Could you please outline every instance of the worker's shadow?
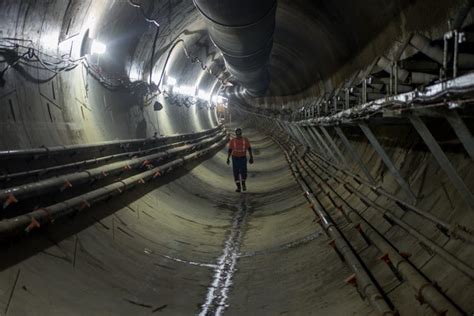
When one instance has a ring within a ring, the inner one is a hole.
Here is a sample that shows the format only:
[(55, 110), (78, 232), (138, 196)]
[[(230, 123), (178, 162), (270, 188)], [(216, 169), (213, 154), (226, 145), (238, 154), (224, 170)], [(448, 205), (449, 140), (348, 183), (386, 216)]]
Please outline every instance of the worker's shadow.
[(111, 215), (161, 186), (180, 178), (196, 167), (203, 161), (214, 155), (219, 150), (216, 150), (205, 155), (198, 160), (189, 163), (178, 170), (142, 185), (133, 188), (121, 194), (95, 204), (89, 208), (57, 220), (48, 226), (38, 229), (6, 243), (0, 244), (0, 272), (19, 263), (38, 253), (47, 249), (97, 223), (101, 220)]

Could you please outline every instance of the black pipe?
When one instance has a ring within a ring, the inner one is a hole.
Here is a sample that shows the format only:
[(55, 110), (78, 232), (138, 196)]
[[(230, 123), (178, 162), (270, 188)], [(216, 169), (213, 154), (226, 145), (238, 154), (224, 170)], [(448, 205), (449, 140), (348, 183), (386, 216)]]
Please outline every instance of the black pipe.
[(228, 141), (227, 137), (219, 137), (219, 139), (214, 139), (215, 142), (203, 149), (196, 150), (185, 156), (156, 167), (96, 189), (44, 208), (41, 208), (25, 214), (13, 218), (0, 221), (0, 244), (4, 243), (14, 237), (28, 232), (33, 229), (41, 227), (48, 224), (54, 223), (56, 220), (74, 212), (79, 212), (95, 203), (117, 195), (138, 185), (151, 181), (157, 177), (157, 175), (161, 176), (170, 172), (186, 163), (196, 160), (205, 155), (214, 152), (222, 147)]
[(146, 156), (138, 157), (115, 162), (98, 167), (62, 175), (57, 177), (53, 177), (42, 180), (24, 184), (9, 188), (0, 190), (0, 201), (6, 201), (10, 195), (14, 195), (16, 199), (23, 199), (44, 194), (55, 191), (63, 191), (62, 185), (66, 184), (69, 186), (78, 185), (90, 182), (92, 180), (106, 178), (107, 176), (116, 174), (126, 169), (131, 169), (140, 168), (144, 162), (153, 162), (162, 160), (174, 156), (187, 154), (189, 152), (195, 150), (195, 148), (214, 143), (225, 137), (225, 131), (214, 134), (196, 144), (186, 145), (172, 149), (156, 153), (150, 154)]
[(228, 71), (235, 77), (251, 96), (263, 96), (268, 89), (270, 82), (268, 67), (273, 41), (273, 35), (275, 28), (275, 21), (277, 0), (242, 0), (238, 1), (232, 0), (194, 0), (195, 6), (205, 18), (209, 33), (213, 42), (222, 52)]
[(141, 148), (149, 146), (155, 146), (164, 145), (179, 141), (191, 140), (201, 136), (209, 135), (223, 128), (221, 124), (213, 128), (207, 130), (185, 134), (181, 134), (148, 138), (121, 140), (106, 141), (96, 143), (67, 145), (48, 147), (43, 146), (38, 148), (8, 150), (0, 151), (0, 160), (27, 158), (32, 158), (36, 159), (40, 157), (46, 157), (50, 160), (53, 156), (60, 155), (75, 155), (85, 153), (92, 155), (108, 150), (120, 150), (122, 153), (124, 148), (126, 149), (135, 146)]

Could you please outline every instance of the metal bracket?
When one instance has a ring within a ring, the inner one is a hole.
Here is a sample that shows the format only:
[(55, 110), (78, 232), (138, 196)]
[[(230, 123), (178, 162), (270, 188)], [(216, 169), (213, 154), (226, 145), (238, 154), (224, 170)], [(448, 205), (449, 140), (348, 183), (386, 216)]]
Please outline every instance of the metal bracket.
[(380, 156), (392, 175), (396, 178), (395, 179), (408, 197), (412, 199), (414, 204), (416, 204), (417, 199), (415, 194), (413, 193), (408, 184), (404, 179), (397, 168), (378, 141), (373, 133), (370, 129), (366, 124), (359, 124), (359, 126), (375, 150)]
[(447, 120), (450, 124), (458, 137), (461, 141), (464, 147), (468, 153), (472, 160), (474, 160), (474, 139), (466, 125), (462, 119), (457, 112), (452, 110), (446, 112), (446, 116), (445, 116)]
[(461, 194), (472, 210), (474, 210), (474, 197), (472, 193), (466, 185), (463, 180), (458, 174), (445, 154), (421, 118), (415, 115), (409, 117), (410, 121), (413, 125), (438, 162), (440, 166), (446, 173), (455, 187)]
[(340, 158), (340, 159), (344, 166), (349, 167), (348, 163), (341, 151), (327, 130), (324, 126), (319, 126), (321, 130), (325, 136), (328, 140), (330, 144), (334, 149), (336, 153)]
[(317, 127), (313, 127), (311, 130), (317, 138), (324, 148), (330, 157), (331, 158), (332, 158), (335, 163), (340, 164), (339, 160), (337, 158), (334, 154), (334, 153), (327, 144), (324, 140), (321, 135), (316, 128)]
[[(316, 138), (314, 134), (314, 133), (311, 132), (311, 127), (307, 126), (309, 127), (306, 127), (307, 134), (308, 134), (314, 145), (315, 144), (317, 146), (319, 154), (320, 154), (325, 157), (327, 157), (327, 154), (324, 149), (320, 144), (318, 140)], [(313, 146), (312, 148), (314, 148)]]
[(305, 145), (305, 141), (299, 131), (296, 127), (296, 125), (290, 123), (289, 126), (288, 124), (290, 130), (292, 131), (293, 135), (298, 141), (300, 144)]
[(308, 147), (312, 148), (312, 144), (300, 126), (295, 125), (295, 129), (296, 128), (303, 138), (305, 142)]
[(349, 141), (340, 127), (335, 127), (335, 129), (338, 135), (341, 139), (343, 143), (346, 147), (350, 153), (354, 161), (356, 161), (360, 168), (371, 183), (375, 185), (375, 181), (367, 167), (360, 156), (357, 152), (352, 146)]
[(289, 135), (291, 137), (296, 138), (296, 136), (294, 134), (294, 130), (293, 132), (290, 128), (290, 123), (282, 123), (282, 125), (286, 131)]

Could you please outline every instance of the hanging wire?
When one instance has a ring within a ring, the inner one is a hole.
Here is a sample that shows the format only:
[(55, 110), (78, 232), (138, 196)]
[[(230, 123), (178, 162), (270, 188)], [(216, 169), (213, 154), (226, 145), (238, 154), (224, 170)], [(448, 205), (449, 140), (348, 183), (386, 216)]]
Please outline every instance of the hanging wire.
[[(191, 55), (183, 39), (180, 39), (174, 42), (168, 53), (161, 73), (159, 82), (156, 86), (152, 80), (154, 60), (157, 41), (159, 37), (160, 25), (157, 20), (147, 15), (143, 7), (139, 4), (129, 0), (128, 3), (134, 7), (138, 8), (146, 21), (157, 27), (153, 42), (150, 63), (150, 74), (148, 83), (140, 80), (131, 82), (128, 77), (113, 77), (104, 73), (98, 66), (90, 64), (85, 55), (73, 60), (69, 54), (64, 54), (60, 56), (56, 56), (48, 54), (34, 47), (34, 42), (28, 39), (5, 37), (0, 37), (0, 54), (3, 58), (0, 63), (7, 63), (6, 67), (0, 71), (0, 82), (4, 82), (4, 76), (10, 69), (25, 65), (32, 68), (49, 71), (53, 75), (45, 79), (41, 79), (41, 82), (47, 82), (51, 80), (61, 73), (70, 71), (76, 68), (80, 65), (83, 65), (89, 74), (108, 90), (128, 90), (133, 94), (138, 94), (143, 95), (146, 103), (163, 93), (166, 96), (171, 98), (173, 95), (160, 89), (169, 59), (176, 46), (181, 44), (186, 57), (192, 64), (199, 64), (200, 68), (216, 78), (224, 86), (226, 82), (213, 72), (210, 67), (203, 63), (199, 57)], [(192, 98), (185, 99), (184, 105), (188, 107), (196, 103)], [(21, 73), (35, 79), (32, 75), (28, 73), (23, 69)], [(184, 98), (173, 97), (175, 100)]]
[[(116, 91), (120, 89), (129, 90), (133, 93), (151, 93), (156, 90), (156, 86), (148, 84), (142, 81), (137, 81), (131, 82), (128, 77), (114, 77), (107, 75), (98, 67), (89, 63), (85, 56), (75, 59), (73, 59), (67, 54), (58, 57), (45, 53), (34, 47), (32, 41), (23, 39), (13, 38), (6, 38), (0, 37), (0, 53), (8, 65), (0, 71), (0, 78), (3, 78), (6, 72), (13, 68), (25, 65), (37, 69), (49, 71), (53, 74), (52, 76), (41, 80), (41, 82), (46, 82), (52, 79), (61, 73), (70, 71), (81, 65), (85, 67), (88, 73), (107, 89)], [(22, 74), (28, 73), (23, 69)], [(27, 75), (33, 78), (31, 74)]]
[(133, 0), (130, 0), (128, 1), (131, 6), (138, 8), (145, 19), (146, 21), (153, 24), (158, 28), (160, 27), (160, 25), (157, 20), (150, 17), (145, 13), (145, 11), (141, 5), (132, 1)]

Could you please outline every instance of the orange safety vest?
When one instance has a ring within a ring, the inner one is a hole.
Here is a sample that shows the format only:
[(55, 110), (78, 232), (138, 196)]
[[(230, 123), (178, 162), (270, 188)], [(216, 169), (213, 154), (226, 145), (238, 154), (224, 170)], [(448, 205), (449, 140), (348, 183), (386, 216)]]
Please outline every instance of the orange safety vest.
[(235, 157), (244, 157), (246, 156), (246, 152), (250, 147), (250, 143), (247, 138), (241, 137), (243, 138), (233, 138), (229, 143), (229, 147), (232, 151), (232, 156)]

